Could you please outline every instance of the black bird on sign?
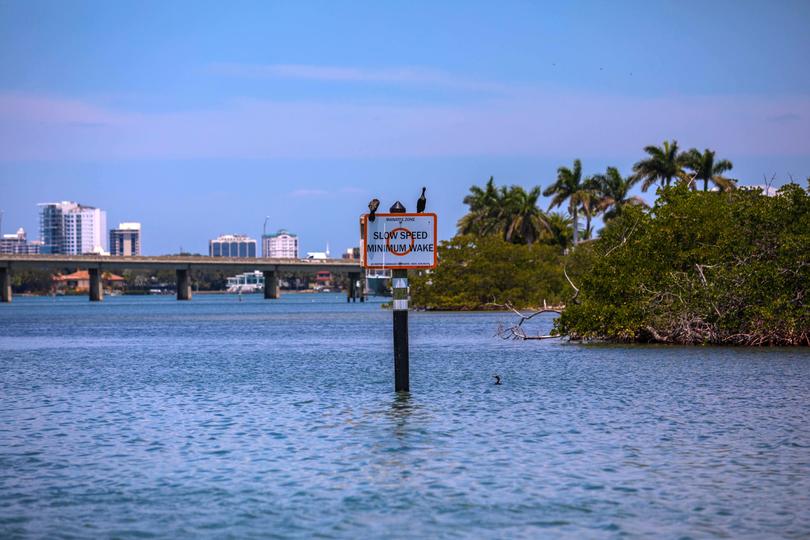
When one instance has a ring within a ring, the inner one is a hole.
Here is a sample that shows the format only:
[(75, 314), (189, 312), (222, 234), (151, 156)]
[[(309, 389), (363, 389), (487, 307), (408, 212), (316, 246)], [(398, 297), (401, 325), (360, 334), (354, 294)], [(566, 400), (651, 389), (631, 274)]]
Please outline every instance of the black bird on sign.
[(374, 198), (369, 202), (368, 207), (370, 212), (369, 214), (369, 218), (368, 218), (371, 222), (375, 221), (375, 213), (380, 205), (380, 201), (378, 199)]
[(416, 209), (417, 213), (421, 213), (424, 212), (426, 205), (426, 199), (425, 194), (426, 188), (424, 187), (423, 186), (421, 195), (417, 202), (417, 206)]

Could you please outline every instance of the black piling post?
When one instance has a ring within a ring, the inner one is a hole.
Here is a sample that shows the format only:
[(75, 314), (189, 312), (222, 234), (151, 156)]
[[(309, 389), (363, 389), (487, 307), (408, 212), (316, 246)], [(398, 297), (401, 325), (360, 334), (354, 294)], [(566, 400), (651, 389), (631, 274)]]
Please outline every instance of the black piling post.
[(409, 354), (408, 329), (407, 270), (394, 270), (392, 276), (395, 284), (405, 285), (401, 288), (394, 288), (393, 329), (394, 351), (395, 391), (400, 392), (409, 392)]
[(353, 273), (349, 273), (346, 283), (347, 287), (346, 289), (347, 295), (346, 299), (348, 303), (356, 302), (357, 291), (356, 290), (356, 280), (357, 274)]
[[(393, 305), (393, 329), (394, 351), (395, 392), (409, 392), (409, 355), (408, 332), (408, 285), (407, 270), (401, 269), (394, 269), (392, 273)], [(405, 213), (406, 209), (398, 200), (390, 209), (390, 213)]]

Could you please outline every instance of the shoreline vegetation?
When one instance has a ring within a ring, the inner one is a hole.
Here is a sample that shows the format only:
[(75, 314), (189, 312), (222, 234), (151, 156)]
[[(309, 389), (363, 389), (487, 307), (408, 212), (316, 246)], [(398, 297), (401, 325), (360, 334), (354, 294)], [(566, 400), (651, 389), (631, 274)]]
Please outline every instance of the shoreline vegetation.
[[(412, 272), (412, 307), (427, 310), (537, 310), (537, 306), (566, 305), (549, 336), (508, 336), (519, 340), (558, 337), (586, 341), (764, 346), (810, 346), (810, 308), (806, 307), (810, 269), (810, 191), (790, 182), (774, 193), (757, 188), (738, 188), (736, 181), (722, 175), (733, 167), (728, 160), (716, 160), (712, 150), (679, 152), (676, 140), (644, 149), (648, 157), (638, 162), (628, 178), (611, 166), (605, 173), (584, 177), (579, 159), (570, 167), (559, 167), (557, 181), (541, 193), (553, 197), (548, 214), (538, 207), (539, 186), (527, 192), (519, 186), (497, 187), (492, 177), (483, 187), (473, 186), (464, 201), (470, 211), (458, 222), (458, 235), (438, 245), (439, 266), (433, 271)], [(638, 182), (643, 191), (658, 185), (658, 197), (652, 208), (628, 192)], [(606, 226), (594, 235), (592, 219), (601, 214)], [(550, 210), (566, 205), (567, 216)], [(585, 217), (585, 227), (580, 229), (579, 216)]]

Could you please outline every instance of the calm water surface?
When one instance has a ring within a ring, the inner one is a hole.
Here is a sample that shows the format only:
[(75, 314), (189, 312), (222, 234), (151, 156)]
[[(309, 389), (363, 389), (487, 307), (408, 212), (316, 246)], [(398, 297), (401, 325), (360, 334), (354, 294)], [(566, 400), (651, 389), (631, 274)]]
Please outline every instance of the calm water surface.
[[(392, 391), (391, 314), (375, 303), (347, 305), (340, 295), (289, 295), (276, 302), (255, 297), (197, 296), (189, 303), (168, 298), (111, 298), (93, 305), (86, 298), (16, 299), (0, 308), (0, 537), (165, 537), (474, 537), (478, 538), (593, 537), (810, 537), (810, 356), (806, 350), (583, 346), (553, 342), (506, 342), (493, 337), (498, 322), (511, 320), (509, 314), (411, 314), (411, 395), (397, 397)], [(503, 376), (503, 385), (493, 386), (493, 372)], [(534, 329), (549, 330), (550, 317)]]

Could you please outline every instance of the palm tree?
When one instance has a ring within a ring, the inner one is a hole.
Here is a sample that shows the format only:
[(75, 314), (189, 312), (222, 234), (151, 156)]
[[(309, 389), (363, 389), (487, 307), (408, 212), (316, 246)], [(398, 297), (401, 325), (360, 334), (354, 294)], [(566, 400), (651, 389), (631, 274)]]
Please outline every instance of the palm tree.
[(715, 152), (706, 148), (702, 154), (696, 149), (691, 149), (686, 156), (686, 166), (692, 170), (694, 175), (694, 180), (703, 180), (704, 184), (704, 191), (708, 191), (708, 185), (711, 180), (721, 191), (729, 191), (736, 188), (736, 180), (723, 176), (723, 173), (732, 169), (733, 165), (729, 160), (723, 159), (715, 162)]
[(553, 196), (549, 209), (561, 206), (567, 199), (569, 213), (572, 217), (573, 223), (573, 242), (575, 246), (578, 241), (578, 209), (586, 196), (584, 187), (582, 181), (582, 174), (581, 161), (577, 158), (573, 164), (573, 168), (562, 167), (558, 168), (558, 173), (556, 182), (542, 192), (544, 196)]
[(590, 239), (592, 235), (591, 221), (593, 217), (601, 211), (599, 204), (600, 199), (599, 188), (598, 175), (587, 177), (583, 183), (583, 188), (580, 196), (582, 209), (586, 219), (586, 223), (584, 231), (584, 239)]
[(567, 250), (572, 244), (573, 235), (572, 222), (571, 218), (559, 212), (546, 213), (546, 222), (548, 225), (548, 241), (553, 245), (559, 246), (562, 251)]
[(494, 178), (490, 177), (484, 188), (473, 186), (463, 202), (470, 207), (469, 212), (458, 221), (459, 234), (471, 234), (479, 236), (499, 235), (506, 241), (517, 243), (534, 243), (547, 228), (544, 213), (536, 206), (541, 193), (540, 187), (535, 187), (529, 192), (518, 186), (508, 188), (504, 186), (498, 187), (494, 185)]
[(673, 179), (685, 179), (685, 174), (683, 170), (687, 157), (684, 153), (680, 153), (677, 141), (664, 141), (661, 147), (653, 146), (647, 146), (643, 149), (650, 157), (636, 163), (633, 168), (637, 180), (642, 180), (642, 191), (646, 192), (649, 187), (658, 182), (663, 186), (669, 186)]
[(545, 214), (538, 208), (537, 203), (541, 193), (540, 187), (535, 187), (527, 193), (521, 186), (512, 186), (506, 196), (506, 226), (504, 239), (507, 241), (533, 244), (544, 232), (549, 230)]
[(636, 196), (629, 196), (630, 190), (637, 181), (635, 176), (623, 178), (617, 168), (613, 167), (608, 167), (604, 175), (594, 175), (593, 180), (597, 186), (598, 198), (597, 209), (604, 212), (604, 220), (607, 222), (621, 215), (623, 208), (628, 205), (639, 205), (647, 207), (647, 203), (640, 197)]
[(468, 195), (462, 201), (469, 206), (469, 212), (460, 219), (457, 225), (460, 234), (471, 234), (485, 236), (500, 230), (498, 214), (502, 211), (503, 205), (502, 189), (500, 192), (494, 185), (494, 178), (490, 177), (483, 190), (477, 186), (472, 186)]

